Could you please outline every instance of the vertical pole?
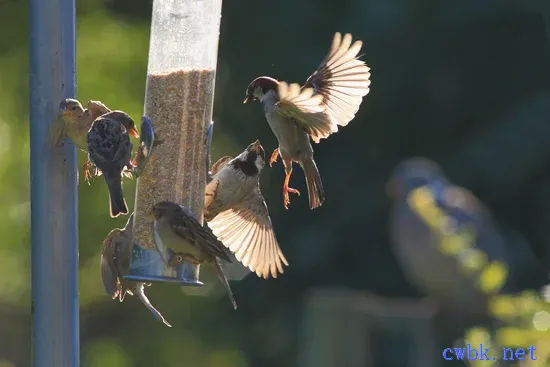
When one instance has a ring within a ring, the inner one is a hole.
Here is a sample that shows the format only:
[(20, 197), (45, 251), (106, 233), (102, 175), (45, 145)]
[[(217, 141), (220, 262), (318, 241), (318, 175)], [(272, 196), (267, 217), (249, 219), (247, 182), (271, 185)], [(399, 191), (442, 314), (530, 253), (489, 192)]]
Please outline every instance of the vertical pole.
[(32, 351), (33, 367), (79, 367), (78, 247), (77, 178), (77, 156), (75, 146), (66, 142), (59, 147), (51, 148), (47, 143), (49, 129), (57, 113), (59, 103), (63, 98), (75, 96), (75, 0), (30, 0), (30, 115), (31, 171), (32, 311), (33, 318)]

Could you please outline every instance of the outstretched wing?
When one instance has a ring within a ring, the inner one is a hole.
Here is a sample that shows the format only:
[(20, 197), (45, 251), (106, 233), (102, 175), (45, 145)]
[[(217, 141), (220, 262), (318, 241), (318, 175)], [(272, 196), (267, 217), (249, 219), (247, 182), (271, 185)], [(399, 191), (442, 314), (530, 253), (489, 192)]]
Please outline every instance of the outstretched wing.
[(370, 92), (370, 68), (357, 56), (362, 47), (362, 41), (358, 40), (352, 44), (352, 35), (348, 33), (342, 37), (338, 31), (334, 36), (330, 51), (323, 61), (307, 80), (303, 88), (313, 88), (316, 94), (324, 96), (323, 102), (327, 108), (325, 112), (329, 115), (331, 122), (344, 127), (355, 117), (364, 96)]
[(324, 112), (326, 108), (323, 102), (324, 97), (320, 94), (315, 94), (314, 88), (301, 88), (298, 84), (294, 83), (289, 85), (285, 82), (279, 82), (278, 89), (279, 100), (276, 104), (277, 111), (283, 116), (292, 120), (304, 129), (307, 134), (311, 136), (314, 141), (318, 142), (321, 138), (325, 138), (337, 130), (337, 125), (332, 122), (329, 115)]
[(321, 138), (326, 138), (331, 134), (338, 131), (338, 126), (345, 126), (355, 117), (364, 96), (368, 94), (370, 89), (370, 68), (357, 56), (362, 46), (362, 41), (355, 41), (352, 45), (352, 34), (347, 34), (343, 37), (338, 31), (334, 36), (330, 51), (320, 65), (310, 76), (303, 87), (297, 90), (298, 85), (287, 87), (285, 82), (279, 84), (279, 110), (283, 115), (293, 118), (311, 137), (314, 142), (318, 143)]
[(267, 279), (270, 274), (275, 278), (284, 271), (283, 264), (288, 267), (288, 263), (280, 248), (276, 238), (266, 204), (260, 191), (257, 187), (247, 199), (243, 201), (237, 206), (219, 214), (208, 224), (214, 233), (230, 251), (235, 254), (236, 259), (258, 275)]

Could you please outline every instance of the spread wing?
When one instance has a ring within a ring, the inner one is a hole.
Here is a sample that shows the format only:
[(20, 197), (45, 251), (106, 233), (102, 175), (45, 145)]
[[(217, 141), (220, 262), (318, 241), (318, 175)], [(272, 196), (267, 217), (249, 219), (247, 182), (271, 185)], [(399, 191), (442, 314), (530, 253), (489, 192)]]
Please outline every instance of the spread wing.
[(203, 252), (210, 255), (215, 256), (229, 262), (231, 261), (229, 250), (223, 245), (207, 226), (201, 226), (199, 222), (192, 217), (181, 211), (174, 216), (171, 224), (176, 234), (185, 239), (194, 246), (198, 248)]
[(362, 41), (358, 40), (352, 43), (352, 35), (348, 33), (342, 37), (338, 31), (334, 36), (330, 51), (320, 65), (307, 80), (303, 88), (314, 88), (315, 94), (324, 96), (323, 102), (326, 107), (325, 111), (332, 123), (341, 126), (345, 126), (355, 117), (364, 96), (368, 94), (370, 89), (370, 68), (357, 56), (362, 47)]
[(314, 88), (301, 88), (298, 84), (294, 83), (289, 85), (285, 82), (279, 82), (278, 90), (279, 100), (276, 104), (277, 111), (283, 116), (292, 120), (304, 129), (304, 130), (315, 142), (319, 142), (320, 138), (325, 138), (337, 130), (337, 125), (332, 122), (329, 115), (324, 112), (326, 107), (323, 103), (323, 96), (320, 94), (315, 94)]
[(302, 88), (295, 84), (288, 85), (282, 81), (279, 85), (279, 101), (277, 105), (280, 113), (287, 117), (294, 119), (311, 137), (314, 142), (318, 143), (321, 138), (325, 138), (338, 131), (338, 126), (345, 126), (355, 117), (363, 98), (370, 91), (370, 69), (364, 62), (358, 59), (358, 54), (362, 46), (362, 41), (356, 41), (352, 44), (352, 34), (346, 34), (343, 38), (338, 31), (334, 37), (330, 51), (320, 65), (310, 76)]
[(284, 271), (283, 264), (288, 267), (288, 263), (280, 248), (273, 229), (267, 206), (259, 188), (255, 189), (248, 198), (235, 207), (218, 214), (209, 224), (213, 232), (222, 242), (228, 248), (232, 251), (240, 262), (258, 275), (267, 279), (270, 274), (275, 278)]

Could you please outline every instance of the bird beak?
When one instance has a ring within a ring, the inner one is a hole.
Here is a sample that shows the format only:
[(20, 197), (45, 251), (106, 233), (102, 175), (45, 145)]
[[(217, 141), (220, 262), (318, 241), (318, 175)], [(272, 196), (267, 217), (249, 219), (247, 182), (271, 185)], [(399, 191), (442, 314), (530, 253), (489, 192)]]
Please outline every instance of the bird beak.
[(64, 109), (61, 111), (61, 115), (64, 117), (69, 117), (71, 114), (70, 110)]
[(243, 104), (246, 104), (248, 101), (249, 100), (249, 96), (246, 96), (243, 102)]
[(130, 127), (128, 130), (129, 135), (137, 139), (140, 137), (140, 136), (136, 128), (133, 126), (134, 127)]
[(258, 153), (262, 150), (262, 147), (259, 140), (258, 139), (252, 144), (251, 151)]

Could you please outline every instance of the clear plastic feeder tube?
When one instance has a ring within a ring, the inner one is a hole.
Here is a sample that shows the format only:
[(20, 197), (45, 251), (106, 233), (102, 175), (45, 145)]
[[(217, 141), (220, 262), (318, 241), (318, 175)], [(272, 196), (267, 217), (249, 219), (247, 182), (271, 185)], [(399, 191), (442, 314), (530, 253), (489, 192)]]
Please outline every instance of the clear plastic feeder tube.
[(206, 182), (205, 161), (207, 157), (206, 136), (208, 127), (212, 118), (216, 66), (221, 15), (222, 0), (153, 0), (153, 8), (145, 99), (145, 115), (151, 119), (155, 134), (155, 142), (150, 154), (149, 162), (137, 182), (135, 206), (134, 240), (145, 249), (154, 249), (150, 211), (153, 204), (160, 201), (169, 200), (189, 207), (201, 223), (203, 218), (204, 192)]

